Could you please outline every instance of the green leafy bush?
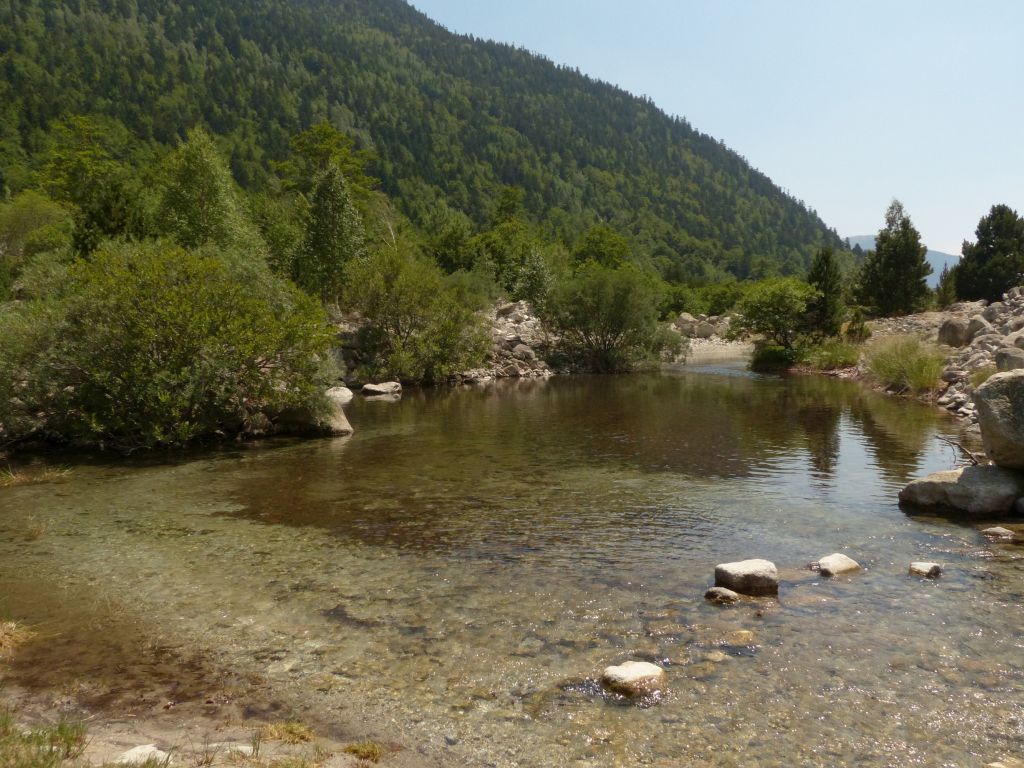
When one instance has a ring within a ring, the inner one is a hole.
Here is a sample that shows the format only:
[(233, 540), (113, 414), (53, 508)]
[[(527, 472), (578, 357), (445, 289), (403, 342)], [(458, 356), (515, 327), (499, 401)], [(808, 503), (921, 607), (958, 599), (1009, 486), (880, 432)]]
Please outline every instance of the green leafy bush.
[(869, 371), (884, 385), (903, 391), (924, 392), (934, 390), (944, 369), (946, 359), (935, 347), (915, 337), (907, 336), (893, 336), (874, 343), (868, 350), (866, 356)]
[(346, 300), (367, 320), (359, 335), (359, 346), (365, 360), (356, 373), (363, 378), (394, 378), (407, 382), (436, 383), (482, 362), (491, 342), (481, 322), (458, 288), (449, 284), (440, 269), (432, 262), (406, 254), (398, 248), (388, 248), (351, 263), (347, 272)]
[(561, 334), (563, 349), (579, 364), (598, 373), (627, 370), (647, 360), (658, 358), (669, 338), (660, 332), (658, 320), (659, 286), (657, 279), (629, 264), (612, 267), (591, 261), (584, 264), (572, 275), (553, 288), (545, 310), (545, 320)]
[(187, 250), (167, 242), (133, 245), (105, 243), (88, 261), (80, 260), (67, 267), (49, 263), (30, 290), (36, 298), (5, 307), (0, 315), (0, 426), (6, 440), (37, 436), (55, 441), (127, 449), (182, 444), (213, 433), (233, 433), (266, 425), (266, 414), (293, 407), (322, 410), (322, 391), (330, 376), (328, 351), (332, 336), (317, 302), (271, 274), (265, 265), (239, 255)]
[(751, 370), (758, 371), (771, 371), (788, 369), (804, 361), (803, 350), (797, 347), (786, 347), (762, 341), (755, 343), (750, 365)]
[(833, 370), (853, 367), (858, 363), (861, 352), (861, 348), (857, 345), (836, 339), (827, 339), (808, 348), (804, 354), (804, 359), (807, 364), (818, 370)]
[(753, 285), (739, 303), (738, 307), (740, 315), (737, 322), (737, 328), (744, 331), (763, 335), (769, 345), (789, 349), (793, 348), (799, 336), (799, 331), (809, 302), (818, 295), (814, 288), (795, 278), (770, 278)]

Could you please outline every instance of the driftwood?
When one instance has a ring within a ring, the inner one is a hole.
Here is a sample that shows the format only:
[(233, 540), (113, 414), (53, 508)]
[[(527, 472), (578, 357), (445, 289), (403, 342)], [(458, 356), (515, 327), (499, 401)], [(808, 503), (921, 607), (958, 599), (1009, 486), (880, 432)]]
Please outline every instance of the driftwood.
[(954, 453), (954, 458), (958, 463), (968, 461), (971, 465), (976, 466), (980, 465), (980, 460), (976, 455), (966, 448), (959, 442), (949, 438), (937, 436), (938, 440), (948, 445)]

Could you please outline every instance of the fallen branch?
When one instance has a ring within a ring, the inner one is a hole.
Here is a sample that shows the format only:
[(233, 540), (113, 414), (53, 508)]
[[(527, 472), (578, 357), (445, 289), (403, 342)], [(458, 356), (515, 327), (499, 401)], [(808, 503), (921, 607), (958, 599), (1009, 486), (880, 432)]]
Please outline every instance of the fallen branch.
[[(956, 461), (969, 460), (972, 466), (977, 466), (981, 463), (977, 456), (963, 446), (960, 442), (941, 436), (937, 436), (938, 440), (948, 445), (953, 450)], [(960, 456), (956, 455), (959, 450)]]

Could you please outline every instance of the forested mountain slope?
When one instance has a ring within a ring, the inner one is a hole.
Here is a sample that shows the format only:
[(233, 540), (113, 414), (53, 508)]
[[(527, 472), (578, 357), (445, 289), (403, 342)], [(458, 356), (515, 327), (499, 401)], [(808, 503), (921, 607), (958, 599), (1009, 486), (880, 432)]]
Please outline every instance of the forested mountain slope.
[(326, 117), (377, 156), (370, 170), (413, 221), (425, 226), (445, 206), (464, 211), (480, 225), (488, 220), (505, 184), (523, 188), (528, 214), (552, 235), (571, 242), (596, 221), (605, 221), (630, 236), (635, 246), (671, 280), (701, 278), (729, 272), (739, 277), (804, 271), (817, 245), (841, 243), (815, 214), (721, 143), (660, 111), (653, 103), (516, 48), (452, 34), (400, 0), (5, 0), (0, 6), (0, 171), (7, 193), (29, 186), (49, 141), (48, 133), (56, 119), (73, 114), (105, 115), (125, 126), (124, 159), (152, 158), (178, 142), (192, 125), (203, 124), (218, 136), (237, 180), (251, 190), (271, 184), (271, 162), (287, 157), (289, 137)]

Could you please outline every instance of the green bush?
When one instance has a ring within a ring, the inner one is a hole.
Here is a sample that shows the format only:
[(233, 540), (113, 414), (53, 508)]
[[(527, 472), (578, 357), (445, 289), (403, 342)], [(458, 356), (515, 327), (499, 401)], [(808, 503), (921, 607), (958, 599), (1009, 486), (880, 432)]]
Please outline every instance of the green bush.
[(740, 315), (736, 324), (738, 330), (763, 335), (769, 345), (788, 349), (793, 348), (799, 336), (799, 331), (809, 302), (818, 295), (814, 288), (795, 278), (770, 278), (753, 285), (739, 303), (738, 307)]
[(669, 337), (660, 332), (658, 320), (659, 286), (656, 278), (629, 264), (609, 266), (592, 261), (582, 264), (573, 275), (563, 280), (552, 289), (545, 310), (545, 320), (561, 334), (563, 350), (581, 366), (596, 372), (610, 372), (630, 369), (646, 361), (659, 358)]
[(861, 348), (856, 345), (836, 339), (827, 339), (814, 345), (806, 350), (804, 357), (807, 364), (816, 369), (825, 371), (852, 367), (856, 365), (859, 360)]
[(331, 376), (328, 351), (333, 337), (318, 304), (290, 284), (273, 276), (264, 264), (238, 255), (186, 250), (167, 242), (133, 245), (105, 243), (89, 258), (65, 267), (51, 262), (37, 276), (31, 291), (36, 298), (5, 307), (0, 317), (0, 429), (6, 440), (35, 436), (61, 442), (127, 449), (183, 444), (207, 435), (265, 427), (265, 414), (293, 407), (322, 410), (322, 391)]
[(884, 385), (903, 391), (927, 392), (935, 389), (946, 363), (945, 357), (934, 347), (915, 337), (907, 336), (893, 336), (874, 343), (868, 350), (866, 356), (869, 371)]
[(475, 300), (459, 286), (449, 285), (439, 267), (430, 261), (405, 254), (396, 249), (386, 249), (350, 264), (346, 274), (347, 285), (346, 298), (367, 322), (359, 332), (359, 347), (366, 361), (355, 372), (365, 379), (392, 378), (415, 383), (436, 383), (482, 363), (491, 342), (470, 302)]
[(788, 369), (804, 361), (803, 351), (796, 347), (785, 347), (760, 341), (755, 343), (750, 365), (751, 370), (758, 371), (771, 371)]

